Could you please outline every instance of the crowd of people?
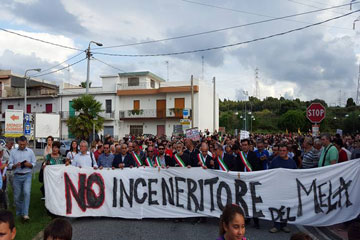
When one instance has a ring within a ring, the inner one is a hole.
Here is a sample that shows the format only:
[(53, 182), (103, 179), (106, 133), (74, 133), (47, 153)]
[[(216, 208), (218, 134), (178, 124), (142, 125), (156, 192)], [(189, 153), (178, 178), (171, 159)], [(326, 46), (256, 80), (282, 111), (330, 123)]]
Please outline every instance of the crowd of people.
[[(105, 137), (103, 141), (99, 140), (92, 142), (90, 146), (87, 141), (72, 141), (70, 148), (65, 157), (60, 154), (60, 143), (51, 136), (47, 137), (47, 146), (44, 151), (44, 161), (41, 168), (42, 170), (48, 165), (64, 164), (79, 167), (91, 167), (95, 169), (112, 168), (130, 168), (143, 166), (164, 168), (173, 167), (200, 167), (206, 169), (247, 172), (278, 168), (303, 169), (321, 167), (346, 161), (353, 159), (360, 158), (360, 135), (332, 136), (328, 134), (323, 134), (319, 137), (306, 136), (287, 134), (252, 134), (249, 138), (241, 139), (237, 136), (216, 134), (200, 133), (199, 139), (195, 141), (181, 136), (174, 136), (170, 138), (162, 137), (156, 137), (130, 136), (117, 140), (110, 136)], [(3, 173), (1, 178), (0, 185), (3, 190), (1, 196), (7, 202), (6, 190), (9, 185), (13, 185), (14, 198), (16, 209), (16, 215), (22, 216), (25, 221), (29, 220), (28, 212), (30, 199), (31, 181), (31, 171), (37, 162), (32, 150), (27, 147), (27, 139), (23, 136), (18, 139), (19, 148), (13, 149), (14, 142), (10, 139), (6, 141), (6, 146), (0, 148), (1, 169)], [(280, 231), (291, 232), (285, 223), (274, 222), (274, 227), (269, 230), (272, 234)], [(260, 228), (258, 218), (253, 218), (254, 226)], [(42, 188), (43, 193), (45, 197), (44, 187)], [(247, 218), (246, 223), (251, 219)], [(40, 181), (42, 181), (40, 172)]]

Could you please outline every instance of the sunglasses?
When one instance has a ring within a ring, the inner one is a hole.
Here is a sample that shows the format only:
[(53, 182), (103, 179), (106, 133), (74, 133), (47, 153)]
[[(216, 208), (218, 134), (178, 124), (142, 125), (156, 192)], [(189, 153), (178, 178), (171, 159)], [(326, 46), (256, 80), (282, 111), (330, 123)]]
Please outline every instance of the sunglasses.
[(152, 151), (147, 151), (150, 152), (154, 152)]
[(160, 150), (164, 150), (164, 148), (157, 148)]

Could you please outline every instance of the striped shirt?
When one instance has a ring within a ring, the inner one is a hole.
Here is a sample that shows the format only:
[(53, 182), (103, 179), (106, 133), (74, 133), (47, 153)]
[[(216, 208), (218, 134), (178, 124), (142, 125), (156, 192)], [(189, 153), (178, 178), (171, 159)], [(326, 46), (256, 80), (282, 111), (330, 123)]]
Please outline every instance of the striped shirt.
[(318, 162), (320, 157), (320, 151), (312, 147), (312, 148), (310, 151), (306, 152), (303, 153), (302, 160), (302, 167), (303, 169), (314, 168), (318, 166)]

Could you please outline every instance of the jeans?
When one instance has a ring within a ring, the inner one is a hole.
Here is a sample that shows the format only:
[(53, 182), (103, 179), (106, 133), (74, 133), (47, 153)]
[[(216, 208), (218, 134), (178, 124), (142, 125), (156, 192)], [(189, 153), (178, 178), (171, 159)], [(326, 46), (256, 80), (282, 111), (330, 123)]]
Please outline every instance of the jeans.
[(32, 176), (31, 172), (24, 175), (22, 175), (14, 174), (13, 183), (14, 199), (16, 207), (16, 215), (19, 216), (28, 216), (30, 201), (31, 186), (32, 180)]
[(278, 229), (279, 230), (280, 230), (288, 225), (287, 224), (286, 222), (279, 223), (281, 222), (274, 222), (274, 227)]

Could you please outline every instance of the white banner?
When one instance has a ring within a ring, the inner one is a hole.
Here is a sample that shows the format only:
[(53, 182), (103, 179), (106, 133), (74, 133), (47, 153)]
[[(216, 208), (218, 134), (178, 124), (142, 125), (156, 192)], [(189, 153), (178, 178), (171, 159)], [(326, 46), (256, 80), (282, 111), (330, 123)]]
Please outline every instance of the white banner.
[(149, 168), (131, 168), (113, 170), (109, 169), (97, 170), (62, 165), (46, 166), (44, 176), (47, 209), (54, 214), (64, 216), (74, 217), (97, 216), (131, 218), (139, 219), (144, 218), (181, 218), (203, 216), (219, 217), (224, 206), (228, 203), (234, 203), (240, 205), (248, 216), (254, 216), (269, 220), (282, 221), (295, 224), (317, 226), (327, 226), (347, 221), (360, 215), (360, 159), (325, 167), (301, 170), (277, 169), (253, 172), (226, 172), (210, 170), (205, 170), (201, 168), (171, 168), (167, 169)]

